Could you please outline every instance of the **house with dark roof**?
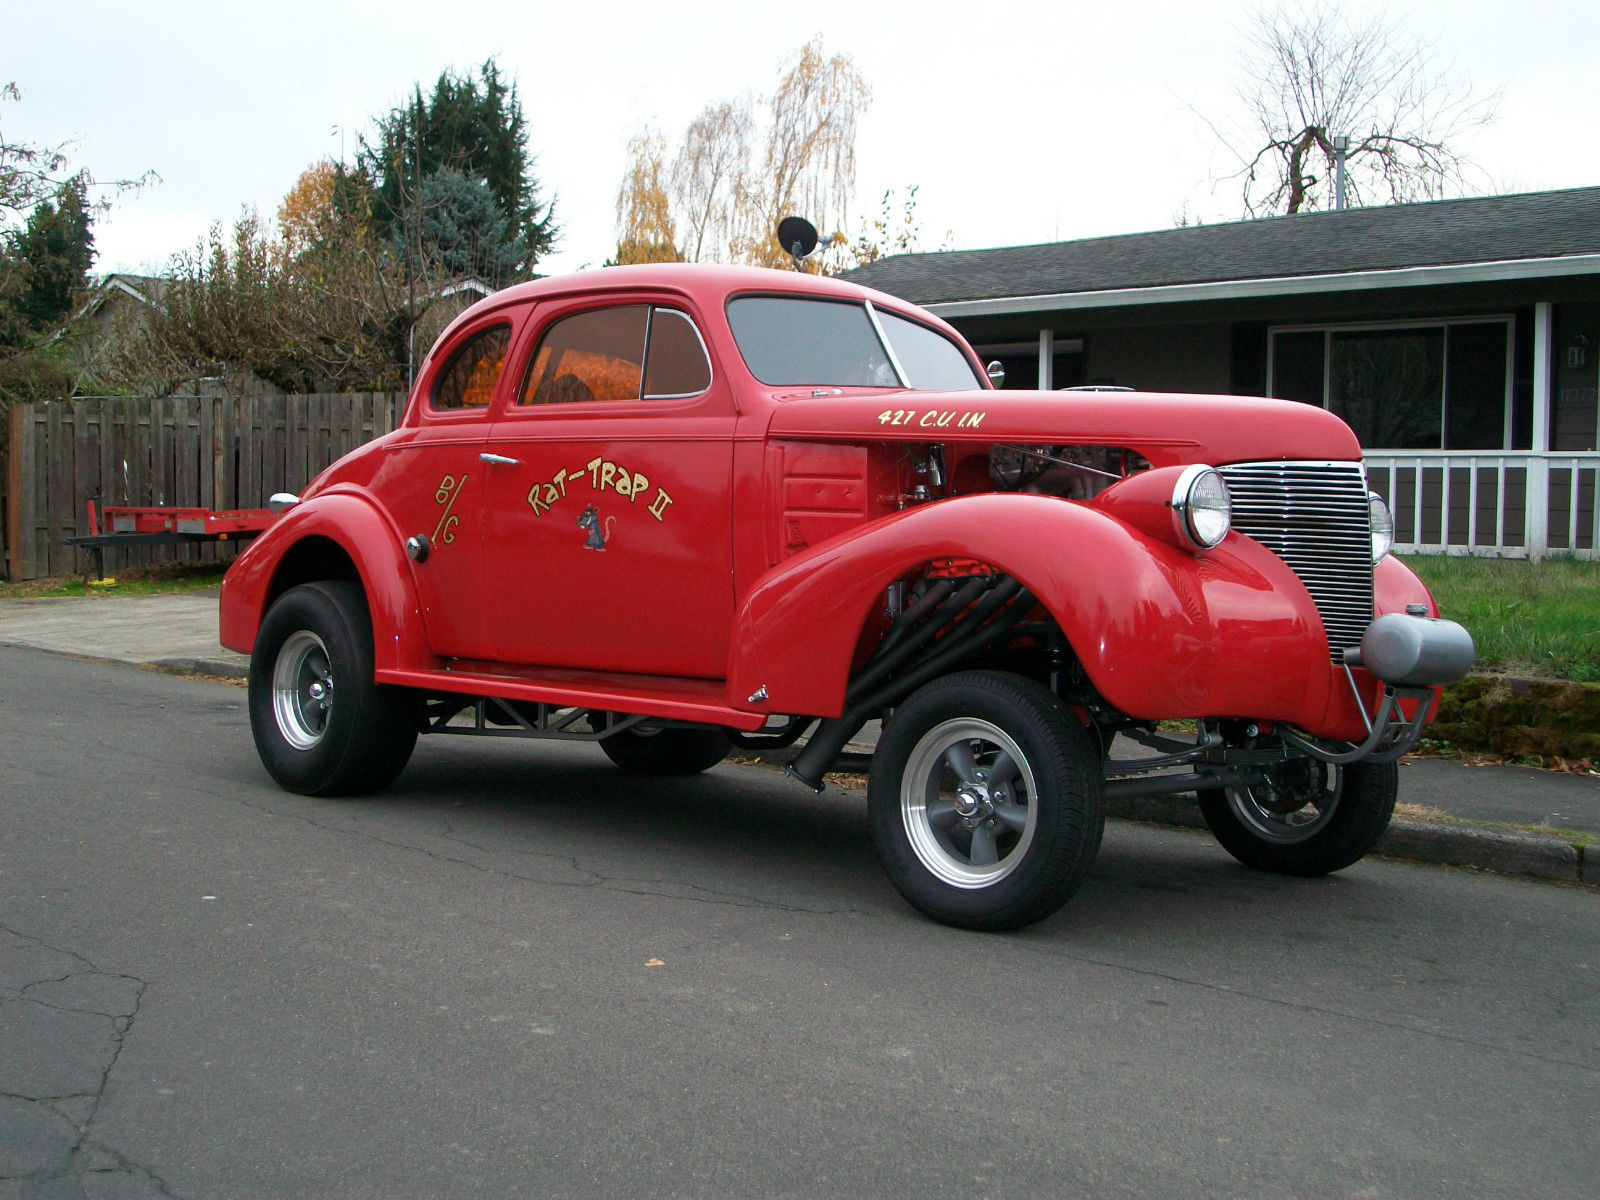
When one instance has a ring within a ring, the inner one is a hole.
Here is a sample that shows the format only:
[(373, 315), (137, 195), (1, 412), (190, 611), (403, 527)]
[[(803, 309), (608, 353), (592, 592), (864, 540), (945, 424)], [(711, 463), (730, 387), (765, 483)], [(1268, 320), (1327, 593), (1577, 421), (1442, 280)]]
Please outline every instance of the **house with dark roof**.
[(1422, 551), (1542, 556), (1549, 551), (1595, 556), (1600, 537), (1595, 500), (1600, 451), (1600, 187), (1316, 213), (1031, 246), (893, 256), (854, 271), (851, 279), (921, 304), (954, 324), (986, 359), (998, 359), (1013, 387), (1128, 386), (1143, 390), (1271, 395), (1326, 406), (1351, 424), (1367, 449), (1369, 479), (1395, 509), (1401, 548)]

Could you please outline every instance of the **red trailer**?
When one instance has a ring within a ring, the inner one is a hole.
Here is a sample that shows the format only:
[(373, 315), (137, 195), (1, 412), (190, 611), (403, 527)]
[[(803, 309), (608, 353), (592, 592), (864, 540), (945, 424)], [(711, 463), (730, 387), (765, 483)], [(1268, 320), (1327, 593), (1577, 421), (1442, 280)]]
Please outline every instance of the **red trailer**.
[(267, 529), (280, 515), (270, 509), (215, 510), (164, 506), (109, 506), (101, 509), (94, 499), (86, 502), (89, 534), (62, 539), (66, 544), (88, 548), (94, 553), (97, 577), (104, 578), (103, 553), (105, 548), (195, 544), (254, 538)]

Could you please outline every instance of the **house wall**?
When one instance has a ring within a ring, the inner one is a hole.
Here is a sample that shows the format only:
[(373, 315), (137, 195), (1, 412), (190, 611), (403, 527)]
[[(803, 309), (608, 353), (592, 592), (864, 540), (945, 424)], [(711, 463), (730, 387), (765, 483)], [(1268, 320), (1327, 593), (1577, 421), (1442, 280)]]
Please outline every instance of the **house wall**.
[[(1534, 305), (1553, 303), (1554, 329), (1550, 446), (1554, 450), (1594, 450), (1600, 440), (1600, 278), (1582, 276), (1542, 280), (1324, 293), (1161, 305), (1136, 305), (948, 318), (973, 344), (1036, 342), (1040, 328), (1052, 329), (1058, 343), (1080, 337), (1084, 346), (1082, 377), (1085, 383), (1112, 383), (1150, 390), (1265, 394), (1269, 330), (1275, 326), (1439, 321), (1509, 315), (1513, 321), (1511, 450), (1532, 447)], [(1585, 338), (1581, 364), (1571, 365), (1568, 355)]]
[(1151, 326), (1105, 329), (1084, 333), (1084, 378), (1086, 383), (1128, 386), (1141, 390), (1222, 393), (1230, 391), (1232, 371), (1232, 330), (1228, 322), (1199, 325)]

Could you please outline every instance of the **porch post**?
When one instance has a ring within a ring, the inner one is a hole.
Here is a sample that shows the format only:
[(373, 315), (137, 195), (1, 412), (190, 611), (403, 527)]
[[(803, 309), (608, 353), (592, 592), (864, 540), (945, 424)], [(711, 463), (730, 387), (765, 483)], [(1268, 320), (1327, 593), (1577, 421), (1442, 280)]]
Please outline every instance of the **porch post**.
[(1047, 391), (1053, 389), (1053, 331), (1048, 329), (1040, 329), (1039, 336), (1038, 390)]
[(1539, 561), (1548, 552), (1549, 484), (1549, 434), (1553, 359), (1552, 354), (1553, 306), (1552, 302), (1537, 302), (1534, 307), (1532, 422), (1531, 455), (1528, 466), (1526, 492), (1526, 540), (1529, 559)]

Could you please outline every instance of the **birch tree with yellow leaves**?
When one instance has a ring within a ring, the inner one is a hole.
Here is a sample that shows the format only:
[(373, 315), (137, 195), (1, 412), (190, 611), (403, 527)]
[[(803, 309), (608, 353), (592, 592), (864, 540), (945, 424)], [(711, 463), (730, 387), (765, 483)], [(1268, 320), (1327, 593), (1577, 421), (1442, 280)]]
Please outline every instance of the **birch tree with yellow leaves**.
[(829, 251), (808, 262), (808, 269), (825, 270), (828, 257), (851, 244), (846, 232), (855, 183), (857, 133), (871, 96), (865, 79), (849, 54), (828, 55), (818, 34), (781, 67), (778, 82), (771, 95), (754, 102), (747, 98), (711, 102), (688, 126), (668, 169), (661, 136), (647, 131), (629, 141), (627, 168), (618, 198), (618, 262), (671, 260), (732, 262), (768, 266), (787, 266), (789, 257), (773, 236), (778, 220), (787, 215), (803, 215), (818, 227)]

